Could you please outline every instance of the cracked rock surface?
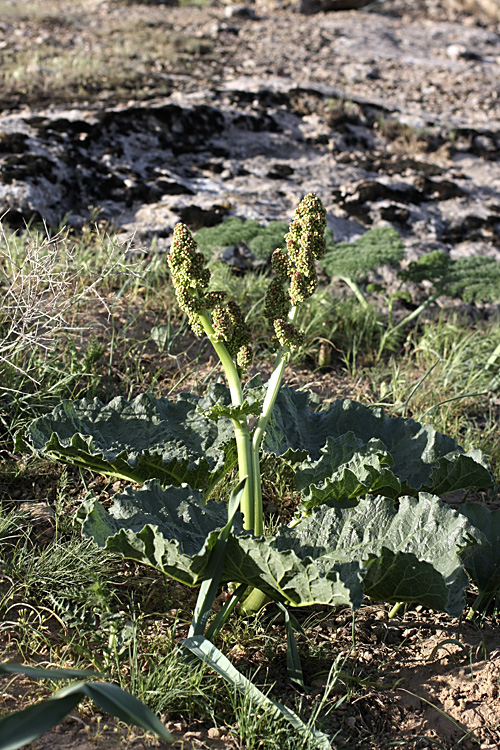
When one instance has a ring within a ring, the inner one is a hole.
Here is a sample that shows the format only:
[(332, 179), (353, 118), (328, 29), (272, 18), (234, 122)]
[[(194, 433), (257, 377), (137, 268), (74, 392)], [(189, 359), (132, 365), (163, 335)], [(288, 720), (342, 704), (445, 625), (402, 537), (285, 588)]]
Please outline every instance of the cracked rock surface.
[[(357, 10), (305, 15), (292, 6), (277, 8), (264, 4), (242, 6), (148, 7), (152, 24), (165, 24), (165, 31), (208, 41), (191, 55), (186, 74), (166, 69), (166, 90), (148, 92), (147, 98), (108, 102), (103, 96), (82, 101), (51, 104), (41, 100), (4, 108), (0, 116), (0, 213), (9, 224), (20, 227), (34, 218), (57, 226), (62, 220), (77, 227), (88, 220), (92, 207), (141, 247), (167, 248), (174, 224), (181, 218), (194, 229), (219, 222), (226, 214), (266, 221), (288, 220), (297, 201), (307, 192), (316, 191), (327, 207), (329, 224), (338, 240), (352, 239), (371, 227), (390, 223), (400, 231), (411, 258), (431, 249), (445, 249), (453, 255), (500, 255), (500, 25), (494, 17), (466, 13), (465, 3), (389, 0)], [(95, 14), (120, 13), (119, 4), (93, 1)], [(132, 6), (130, 13), (145, 12), (144, 6)]]

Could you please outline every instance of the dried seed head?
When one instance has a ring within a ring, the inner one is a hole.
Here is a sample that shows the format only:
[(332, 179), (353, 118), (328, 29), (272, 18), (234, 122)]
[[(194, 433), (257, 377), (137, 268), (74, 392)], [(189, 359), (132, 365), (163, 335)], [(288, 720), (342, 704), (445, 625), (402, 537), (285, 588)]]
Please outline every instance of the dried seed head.
[(251, 365), (253, 352), (252, 353), (252, 347), (249, 344), (240, 347), (237, 353), (237, 362), (238, 366), (244, 370), (248, 369)]
[[(307, 300), (317, 288), (317, 277), (315, 261), (323, 256), (326, 248), (324, 233), (326, 226), (326, 211), (318, 197), (311, 193), (302, 200), (296, 209), (285, 238), (287, 250), (277, 249), (272, 256), (272, 266), (277, 278), (273, 279), (268, 288), (265, 300), (264, 314), (268, 319), (273, 320), (277, 338), (281, 345), (292, 347), (299, 345), (299, 331), (286, 320), (290, 306), (296, 307)], [(283, 286), (287, 280), (289, 284), (287, 294)]]
[[(204, 291), (208, 286), (210, 279), (210, 272), (205, 266), (205, 260), (203, 254), (197, 251), (197, 246), (186, 224), (178, 223), (174, 229), (172, 246), (167, 260), (171, 271), (172, 280), (180, 308), (187, 313), (192, 326), (197, 312), (204, 308)], [(196, 329), (200, 332), (200, 326), (195, 323)]]
[(281, 248), (277, 248), (273, 253), (271, 257), (272, 266), (273, 270), (278, 278), (282, 281), (286, 281), (290, 273), (289, 265), (289, 261), (286, 252)]
[(216, 305), (212, 312), (212, 322), (215, 334), (215, 340), (222, 342), (229, 343), (234, 332), (234, 325), (232, 317), (228, 310), (220, 305)]
[(233, 327), (233, 331), (230, 339), (227, 343), (227, 348), (231, 357), (236, 357), (240, 348), (251, 344), (251, 333), (245, 321), (244, 316), (238, 304), (233, 300), (228, 300), (226, 310)]
[(227, 296), (226, 292), (222, 291), (212, 291), (206, 293), (203, 298), (203, 307), (208, 310), (212, 310), (216, 305), (223, 303)]

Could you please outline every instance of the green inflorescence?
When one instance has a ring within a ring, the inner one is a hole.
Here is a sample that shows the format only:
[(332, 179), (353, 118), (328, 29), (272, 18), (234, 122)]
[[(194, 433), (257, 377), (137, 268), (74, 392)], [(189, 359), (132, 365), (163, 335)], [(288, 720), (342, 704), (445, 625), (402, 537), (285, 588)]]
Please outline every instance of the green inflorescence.
[[(294, 324), (294, 310), (313, 294), (318, 284), (315, 262), (323, 257), (326, 247), (324, 235), (326, 224), (326, 211), (316, 194), (309, 194), (301, 202), (295, 211), (293, 219), (285, 236), (286, 250), (279, 248), (273, 252), (272, 265), (276, 275), (269, 284), (264, 303), (264, 315), (272, 323), (276, 339), (282, 347), (290, 349), (297, 348), (303, 340), (303, 335)], [(209, 314), (213, 330), (212, 340), (225, 346), (231, 358), (235, 359), (239, 368), (248, 369), (252, 356), (250, 332), (239, 305), (233, 300), (227, 300), (224, 291), (206, 291), (210, 281), (210, 272), (205, 265), (205, 259), (185, 224), (180, 223), (175, 226), (172, 247), (168, 259), (176, 295), (181, 309), (187, 313), (193, 332), (200, 337), (207, 332), (201, 321), (202, 315)]]
[[(290, 311), (308, 299), (315, 291), (318, 283), (315, 262), (323, 257), (326, 247), (324, 235), (326, 227), (326, 211), (316, 194), (309, 194), (301, 202), (297, 208), (285, 238), (287, 251), (277, 248), (272, 255), (272, 264), (276, 277), (271, 283), (266, 294), (264, 314), (272, 322), (276, 337), (281, 346), (292, 349), (299, 346), (303, 338), (302, 334), (289, 318)], [(288, 282), (288, 289), (284, 288)]]
[(214, 341), (224, 343), (230, 356), (235, 358), (239, 367), (246, 370), (251, 362), (252, 356), (250, 332), (240, 308), (234, 300), (226, 300), (226, 293), (222, 291), (206, 291), (210, 281), (210, 271), (205, 266), (205, 257), (197, 250), (197, 245), (186, 225), (179, 222), (174, 229), (173, 241), (168, 260), (171, 271), (172, 280), (180, 308), (187, 314), (193, 332), (200, 337), (206, 333), (200, 318), (201, 313), (211, 311), (211, 315), (214, 332)]

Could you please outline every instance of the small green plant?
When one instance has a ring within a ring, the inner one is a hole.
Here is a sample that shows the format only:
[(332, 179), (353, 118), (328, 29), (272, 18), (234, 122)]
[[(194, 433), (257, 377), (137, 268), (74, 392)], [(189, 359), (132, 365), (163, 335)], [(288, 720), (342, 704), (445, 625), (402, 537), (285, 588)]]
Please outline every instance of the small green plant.
[(277, 246), (284, 248), (285, 244), (283, 238), (288, 228), (285, 222), (271, 222), (265, 227), (255, 220), (244, 220), (231, 216), (215, 227), (202, 228), (196, 232), (195, 239), (200, 251), (210, 254), (216, 249), (220, 250), (232, 246), (249, 249), (257, 259), (266, 260), (270, 257)]
[[(425, 254), (402, 270), (401, 263), (405, 256), (404, 246), (396, 230), (391, 227), (381, 227), (368, 231), (353, 243), (339, 243), (328, 250), (322, 262), (323, 269), (331, 276), (345, 283), (365, 310), (374, 309), (369, 295), (373, 291), (383, 295), (387, 308), (386, 322), (380, 321), (380, 336), (378, 348), (378, 357), (396, 342), (403, 331), (414, 322), (435, 302), (443, 296), (453, 299), (460, 299), (468, 303), (494, 302), (500, 300), (500, 263), (493, 258), (483, 257), (452, 259), (447, 253), (438, 250)], [(370, 273), (383, 266), (388, 266), (396, 269), (400, 284), (398, 288), (390, 295), (382, 284), (367, 284)], [(394, 313), (396, 301), (401, 300), (412, 305), (412, 297), (408, 289), (408, 284), (421, 284), (425, 281), (429, 288), (423, 302), (413, 305), (413, 309), (396, 319)]]
[[(484, 523), (500, 523), (486, 508), (486, 520), (464, 506), (459, 513), (439, 498), (451, 491), (493, 488), (494, 480), (485, 458), (476, 450), (463, 451), (454, 440), (410, 419), (387, 417), (381, 409), (371, 409), (353, 401), (339, 400), (318, 411), (305, 394), (281, 385), (285, 365), (303, 337), (297, 325), (299, 309), (317, 289), (316, 261), (324, 255), (325, 209), (313, 193), (300, 202), (282, 246), (271, 256), (274, 275), (266, 292), (264, 308), (275, 358), (272, 372), (265, 385), (258, 375), (245, 382), (244, 375), (252, 359), (251, 333), (239, 306), (222, 291), (210, 289), (210, 272), (185, 224), (176, 225), (169, 263), (178, 302), (197, 336), (208, 338), (220, 360), (229, 386), (214, 383), (203, 397), (183, 393), (174, 401), (145, 394), (130, 402), (120, 397), (105, 405), (97, 400), (67, 401), (17, 434), (15, 447), (144, 485), (118, 495), (109, 511), (91, 494), (79, 512), (83, 533), (104, 548), (153, 567), (184, 584), (200, 588), (188, 637), (181, 643), (186, 650), (209, 665), (251, 700), (287, 717), (302, 737), (322, 748), (330, 748), (328, 738), (306, 726), (294, 712), (272, 700), (229, 662), (213, 641), (237, 605), (242, 612), (256, 612), (270, 599), (284, 610), (288, 638), (287, 663), (292, 680), (302, 680), (294, 632), (299, 626), (289, 609), (314, 605), (360, 607), (364, 597), (390, 602), (414, 602), (455, 615), (462, 613), (470, 575), (483, 590), (486, 566), (500, 567), (498, 546), (493, 549), (482, 530)], [(289, 465), (294, 488), (299, 497), (293, 520), (266, 534), (263, 508), (261, 462), (271, 456)], [(211, 610), (220, 584), (230, 584), (232, 594), (215, 616)], [(236, 467), (240, 478), (226, 503), (212, 499), (222, 496)]]

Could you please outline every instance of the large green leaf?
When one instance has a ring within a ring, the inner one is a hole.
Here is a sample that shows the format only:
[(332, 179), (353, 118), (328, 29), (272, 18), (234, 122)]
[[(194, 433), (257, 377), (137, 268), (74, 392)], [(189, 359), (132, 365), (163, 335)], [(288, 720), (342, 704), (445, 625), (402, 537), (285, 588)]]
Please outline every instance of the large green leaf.
[(479, 546), (470, 550), (464, 559), (465, 565), (472, 579), (479, 589), (479, 593), (483, 600), (500, 590), (500, 509), (491, 510), (484, 506), (477, 503), (467, 503), (462, 505), (457, 509), (482, 533), (483, 538)]
[(366, 494), (379, 494), (396, 499), (401, 493), (401, 483), (391, 469), (392, 459), (380, 440), (373, 439), (365, 444), (351, 432), (337, 438), (328, 437), (326, 445), (321, 451), (322, 455), (317, 461), (303, 462), (295, 475), (295, 486), (303, 492), (302, 508), (306, 511), (325, 501), (352, 500)]
[[(93, 498), (86, 500), (80, 514), (84, 534), (93, 538), (98, 545), (156, 568), (182, 583), (197, 585), (212, 577), (211, 558), (219, 536), (227, 522), (227, 510), (225, 504), (211, 501), (203, 505), (200, 493), (186, 488), (162, 488), (158, 482), (152, 481), (137, 490), (129, 489), (116, 497), (109, 513)], [(273, 541), (242, 532), (241, 517), (238, 513), (235, 522), (236, 534), (229, 537), (221, 578), (223, 582), (238, 582), (257, 587), (273, 598), (286, 603), (305, 605), (319, 603), (358, 606), (362, 598), (361, 563), (326, 551), (319, 560), (302, 559), (300, 545), (288, 550), (275, 549)]]
[[(92, 538), (100, 546), (156, 568), (173, 578), (188, 585), (196, 585), (211, 577), (210, 559), (220, 533), (227, 523), (227, 509), (225, 504), (211, 501), (203, 505), (201, 493), (186, 487), (168, 487), (164, 489), (158, 481), (151, 480), (138, 490), (128, 489), (116, 497), (109, 513), (92, 497), (85, 501), (79, 513), (84, 535)], [(241, 521), (238, 514), (237, 523), (241, 526)]]
[[(402, 490), (411, 493), (423, 490), (441, 494), (455, 490), (473, 487), (490, 488), (495, 482), (486, 460), (480, 451), (472, 450), (466, 452), (450, 437), (439, 433), (430, 426), (420, 424), (411, 419), (388, 417), (381, 408), (371, 409), (355, 401), (343, 400), (333, 402), (324, 410), (315, 412), (309, 406), (307, 394), (283, 387), (280, 391), (263, 443), (264, 450), (296, 463), (303, 462), (299, 470), (311, 469), (311, 462), (316, 461), (313, 483), (318, 489), (330, 480), (332, 485), (338, 478), (331, 479), (333, 472), (338, 472), (342, 464), (335, 456), (335, 450), (340, 451), (341, 458), (345, 450), (343, 442), (352, 443), (353, 436), (360, 441), (359, 446), (369, 446), (370, 441), (377, 440), (377, 452), (386, 451), (392, 459), (391, 471), (403, 485)], [(323, 449), (330, 437), (329, 448)], [(341, 494), (340, 487), (335, 493)]]
[[(384, 497), (363, 497), (354, 508), (320, 506), (293, 528), (282, 527), (274, 538), (254, 537), (241, 529), (240, 518), (236, 519), (236, 528), (227, 540), (227, 549), (220, 580), (242, 583), (257, 588), (275, 600), (293, 606), (309, 606), (314, 604), (360, 606), (364, 590), (369, 596), (390, 601), (417, 601), (455, 615), (461, 611), (468, 579), (459, 555), (480, 536), (466, 518), (435, 497), (422, 493), (418, 498), (402, 497), (396, 507), (393, 501)], [(116, 498), (110, 515), (92, 499), (87, 503), (83, 529), (100, 545), (157, 568), (181, 582), (196, 585), (212, 577), (211, 559), (215, 545), (226, 523), (226, 505), (210, 502), (203, 506), (200, 494), (185, 488), (163, 488), (155, 481), (138, 490), (129, 490)]]
[(211, 420), (203, 413), (220, 401), (227, 402), (227, 388), (216, 384), (202, 400), (190, 394), (183, 394), (175, 401), (144, 394), (129, 402), (119, 396), (106, 405), (97, 400), (64, 401), (49, 415), (35, 420), (25, 432), (16, 435), (16, 449), (33, 451), (52, 458), (114, 476), (123, 477), (139, 483), (156, 477), (165, 484), (178, 486), (184, 482), (195, 488), (207, 490), (236, 462), (232, 424), (229, 419)]
[(449, 272), (446, 282), (445, 293), (450, 297), (458, 297), (469, 303), (498, 302), (500, 298), (500, 262), (494, 258), (481, 256), (460, 258), (452, 262), (449, 267)]
[[(369, 559), (365, 558), (368, 569), (365, 579), (365, 593), (372, 598), (392, 602), (419, 602), (433, 609), (446, 611), (453, 616), (459, 616), (465, 604), (465, 593), (469, 583), (462, 559), (467, 549), (478, 542), (481, 536), (465, 517), (432, 495), (422, 493), (417, 497), (401, 497), (398, 509), (393, 511), (389, 500), (372, 516), (379, 527), (378, 538)], [(371, 523), (367, 516), (366, 523)]]
[(232, 536), (229, 540), (224, 572), (224, 580), (241, 582), (258, 589), (276, 601), (293, 606), (308, 606), (319, 604), (334, 606), (346, 605), (355, 608), (360, 606), (363, 596), (362, 574), (365, 570), (361, 560), (336, 547), (335, 539), (329, 540), (331, 547), (318, 550), (313, 554), (301, 542), (297, 527), (287, 536), (287, 545), (282, 545), (280, 534), (275, 538), (257, 538), (247, 535)]
[(299, 544), (302, 553), (321, 560), (325, 550), (335, 550), (336, 557), (363, 561), (366, 568), (364, 575), (365, 593), (372, 598), (388, 601), (420, 602), (434, 609), (444, 610), (453, 615), (458, 615), (464, 607), (464, 591), (469, 583), (460, 556), (466, 548), (475, 543), (480, 536), (465, 517), (437, 498), (422, 492), (418, 498), (402, 497), (396, 507), (391, 500), (383, 497), (364, 497), (355, 507), (343, 508), (321, 506), (293, 529), (282, 528), (277, 536), (275, 546), (282, 551)]

